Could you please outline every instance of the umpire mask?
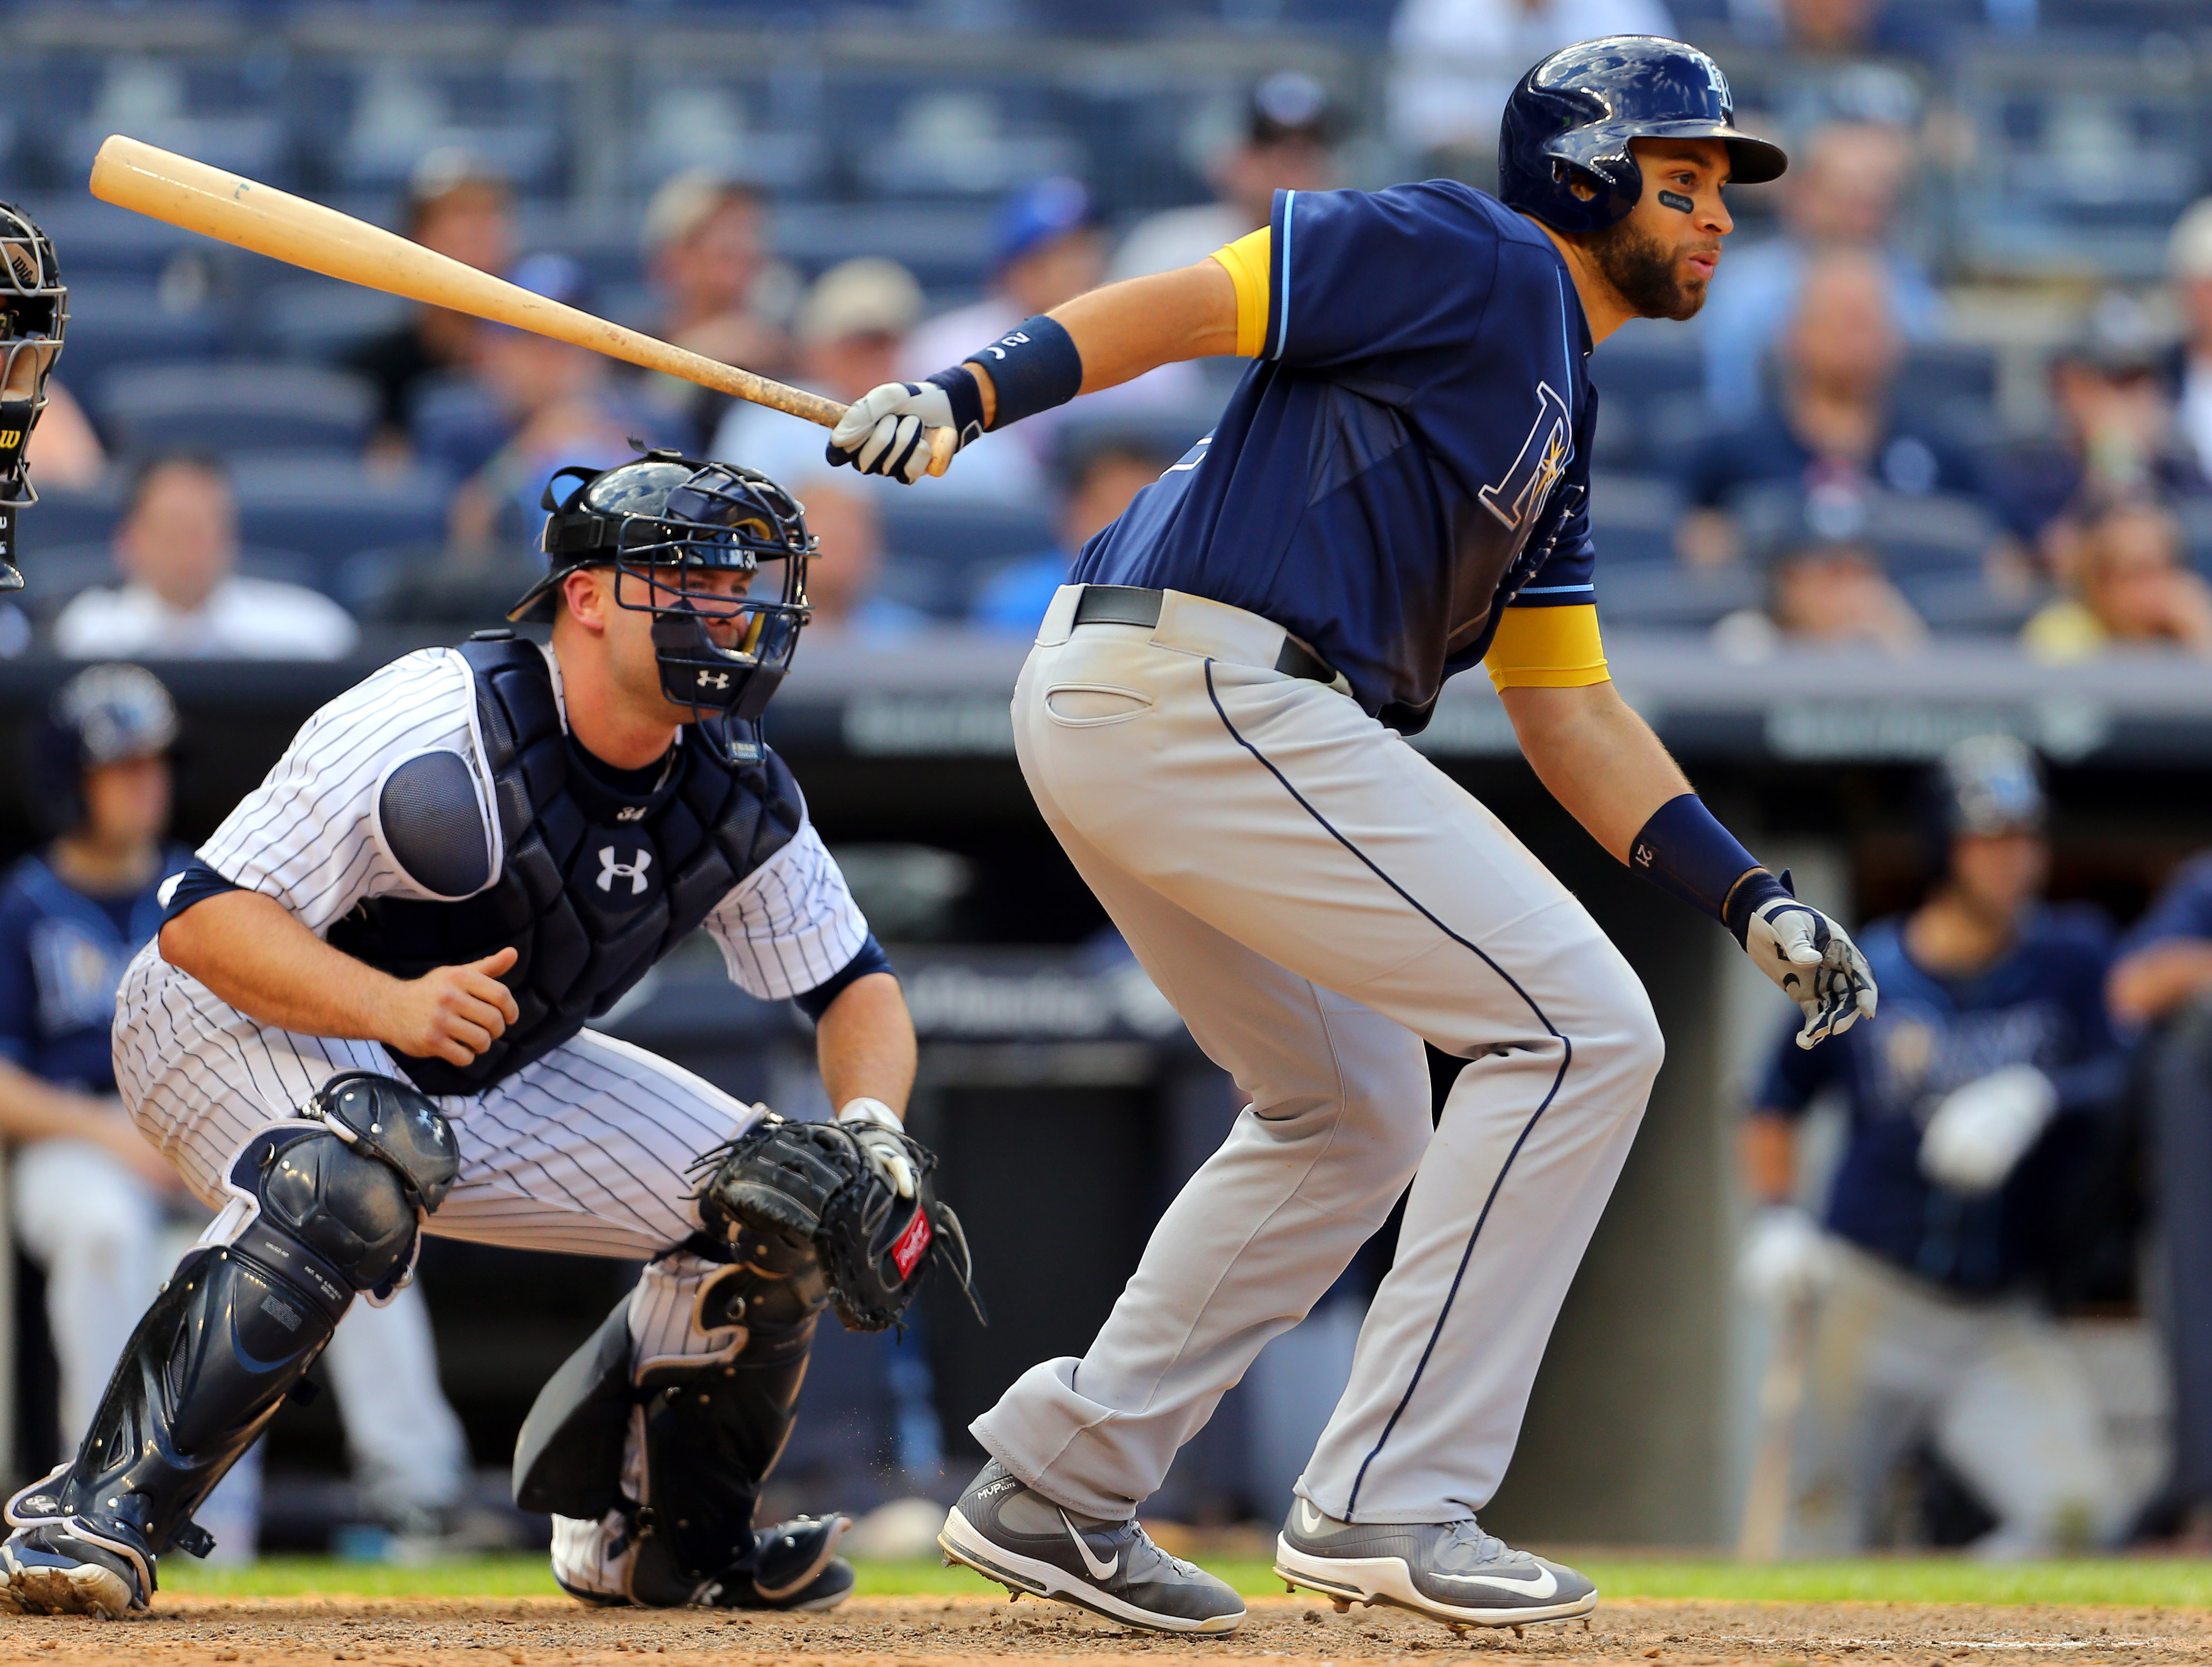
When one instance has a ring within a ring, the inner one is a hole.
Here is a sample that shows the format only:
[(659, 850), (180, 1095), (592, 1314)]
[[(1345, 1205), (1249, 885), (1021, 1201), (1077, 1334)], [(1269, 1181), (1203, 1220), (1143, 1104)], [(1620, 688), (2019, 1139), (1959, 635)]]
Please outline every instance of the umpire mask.
[(664, 695), (675, 704), (748, 722), (760, 717), (787, 672), (800, 630), (811, 617), (805, 593), (806, 566), (816, 547), (797, 501), (765, 475), (738, 465), (703, 462), (657, 448), (635, 461), (602, 472), (572, 465), (554, 474), (542, 502), (549, 513), (543, 539), (549, 573), (509, 613), (517, 623), (551, 619), (561, 581), (578, 569), (611, 564), (616, 570), (615, 599), (620, 606), (653, 614), (652, 633)]

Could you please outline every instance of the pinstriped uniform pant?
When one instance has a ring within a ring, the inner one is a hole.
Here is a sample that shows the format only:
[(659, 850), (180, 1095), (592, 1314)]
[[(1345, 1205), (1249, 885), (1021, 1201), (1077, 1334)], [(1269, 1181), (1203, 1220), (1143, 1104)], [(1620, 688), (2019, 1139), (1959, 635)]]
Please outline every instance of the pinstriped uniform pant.
[[(1077, 587), (1058, 595), (1015, 692), (1019, 762), (1044, 816), (1157, 984), (1249, 1101), (1227, 1141), (1166, 1212), (1127, 1289), (1086, 1354), (1034, 1366), (972, 1427), (986, 1448), (1047, 1497), (1092, 1516), (1129, 1516), (1267, 1342), (1295, 1323), (1334, 1281), (1412, 1182), (1398, 1256), (1364, 1323), (1349, 1384), (1297, 1486), (1330, 1515), (1376, 1524), (1455, 1520), (1486, 1505), (1506, 1468), (1552, 1323), (1633, 1138), (1662, 1049), (1647, 996), (1622, 958), (1566, 890), (1480, 805), (1340, 692), (1273, 671), (1284, 634), (1250, 613), (1169, 592), (1158, 627), (1072, 624)], [(1433, 1133), (1422, 1038), (1467, 1061)]]
[[(587, 1031), (478, 1096), (437, 1098), (459, 1140), (459, 1179), (427, 1226), (432, 1234), (519, 1248), (651, 1260), (631, 1298), (630, 1326), (639, 1357), (713, 1354), (729, 1339), (696, 1325), (696, 1289), (710, 1266), (690, 1254), (664, 1255), (699, 1227), (688, 1164), (750, 1123), (754, 1110), (684, 1069), (634, 1046)], [(196, 1194), (217, 1209), (234, 1199), (224, 1182), (240, 1149), (262, 1127), (286, 1119), (335, 1072), (354, 1068), (392, 1074), (392, 1060), (377, 1043), (298, 1036), (256, 1023), (165, 962), (151, 944), (129, 966), (119, 990), (114, 1056), (120, 1092), (140, 1129), (175, 1165)]]

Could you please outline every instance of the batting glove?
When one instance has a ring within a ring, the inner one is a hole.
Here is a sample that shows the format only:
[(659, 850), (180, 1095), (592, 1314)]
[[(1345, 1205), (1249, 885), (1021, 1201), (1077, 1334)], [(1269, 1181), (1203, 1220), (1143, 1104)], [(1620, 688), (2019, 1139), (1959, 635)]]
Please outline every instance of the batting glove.
[(862, 1097), (853, 1100), (838, 1112), (836, 1122), (849, 1131), (875, 1171), (902, 1199), (914, 1198), (918, 1177), (906, 1146), (898, 1136), (904, 1128), (901, 1120), (883, 1101)]
[(1738, 1258), (1736, 1275), (1739, 1288), (1753, 1300), (1778, 1311), (1815, 1299), (1825, 1293), (1835, 1276), (1835, 1254), (1827, 1236), (1807, 1212), (1795, 1205), (1782, 1204), (1765, 1207), (1750, 1223)]
[(1824, 914), (1783, 891), (1757, 904), (1750, 912), (1742, 943), (1755, 964), (1800, 1007), (1806, 1019), (1796, 1038), (1798, 1047), (1808, 1049), (1832, 1035), (1841, 1035), (1861, 1018), (1875, 1015), (1879, 995), (1868, 963), (1844, 929)]
[(1997, 1070), (1957, 1088), (1942, 1100), (1923, 1131), (1917, 1166), (1928, 1179), (1953, 1192), (1971, 1195), (1984, 1194), (2001, 1185), (2058, 1110), (2057, 1089), (2043, 1072), (2032, 1065), (2020, 1064)]
[(900, 382), (880, 385), (851, 405), (832, 431), (825, 455), (831, 465), (847, 464), (863, 474), (882, 475), (911, 484), (928, 472), (932, 459), (929, 429), (945, 429), (953, 432), (955, 452), (982, 433), (981, 398), (972, 373), (957, 367), (918, 383)]

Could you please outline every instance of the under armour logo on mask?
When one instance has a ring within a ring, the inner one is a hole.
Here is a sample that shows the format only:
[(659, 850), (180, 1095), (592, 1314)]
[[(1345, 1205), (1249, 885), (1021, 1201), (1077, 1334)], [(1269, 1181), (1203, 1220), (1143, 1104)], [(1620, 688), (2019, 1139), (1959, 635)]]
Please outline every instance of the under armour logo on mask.
[(599, 854), (601, 867), (596, 881), (599, 889), (611, 894), (617, 878), (629, 879), (632, 896), (642, 895), (647, 889), (647, 872), (652, 861), (652, 852), (639, 849), (633, 862), (626, 863), (620, 861), (616, 848), (610, 846), (601, 848)]
[(729, 683), (728, 673), (702, 669), (698, 673), (697, 683), (700, 687), (711, 687), (719, 691), (727, 689)]

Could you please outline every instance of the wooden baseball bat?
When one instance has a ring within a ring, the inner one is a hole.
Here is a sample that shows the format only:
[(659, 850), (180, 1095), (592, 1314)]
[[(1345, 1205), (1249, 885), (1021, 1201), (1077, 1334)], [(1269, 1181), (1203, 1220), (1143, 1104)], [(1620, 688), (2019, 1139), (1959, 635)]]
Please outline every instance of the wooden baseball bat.
[[(833, 428), (845, 413), (845, 405), (664, 342), (533, 293), (354, 217), (118, 133), (103, 141), (89, 176), (91, 193), (103, 201), (323, 275), (557, 339)], [(953, 453), (951, 430), (932, 428), (932, 474), (941, 475)]]

